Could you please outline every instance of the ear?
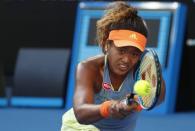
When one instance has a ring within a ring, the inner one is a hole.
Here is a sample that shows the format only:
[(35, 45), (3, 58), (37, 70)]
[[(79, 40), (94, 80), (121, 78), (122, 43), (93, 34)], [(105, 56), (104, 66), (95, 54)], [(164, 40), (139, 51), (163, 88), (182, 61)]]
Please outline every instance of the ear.
[(104, 50), (105, 48), (105, 52), (109, 51), (108, 50), (108, 44), (106, 44)]
[(110, 46), (110, 44), (107, 40), (104, 44), (105, 44), (104, 47), (104, 52), (107, 54), (109, 50)]

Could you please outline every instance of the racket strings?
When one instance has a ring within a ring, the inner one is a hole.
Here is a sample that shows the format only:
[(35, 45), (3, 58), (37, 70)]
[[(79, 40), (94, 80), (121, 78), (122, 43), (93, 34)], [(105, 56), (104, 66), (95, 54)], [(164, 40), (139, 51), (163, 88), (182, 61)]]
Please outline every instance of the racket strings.
[(142, 96), (141, 99), (142, 103), (144, 107), (149, 107), (153, 104), (156, 92), (156, 82), (158, 82), (154, 79), (158, 77), (156, 75), (155, 71), (156, 73), (156, 68), (155, 64), (154, 59), (150, 54), (146, 54), (148, 55), (145, 55), (143, 59), (144, 59), (144, 62), (141, 63), (140, 68), (140, 79), (146, 80), (150, 83), (152, 83), (151, 86), (151, 92), (150, 94), (146, 96)]

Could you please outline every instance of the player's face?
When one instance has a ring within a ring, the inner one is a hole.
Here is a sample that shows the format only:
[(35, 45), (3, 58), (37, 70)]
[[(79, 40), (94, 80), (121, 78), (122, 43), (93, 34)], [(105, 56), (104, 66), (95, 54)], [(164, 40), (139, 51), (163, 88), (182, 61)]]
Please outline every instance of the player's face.
[(142, 53), (140, 50), (135, 47), (130, 46), (122, 47), (117, 47), (113, 44), (110, 44), (109, 48), (108, 49), (108, 53), (107, 51), (108, 56), (109, 66), (112, 72), (113, 73), (117, 75), (124, 75), (128, 73), (130, 69), (131, 71), (133, 68), (137, 63), (140, 58), (140, 57)]

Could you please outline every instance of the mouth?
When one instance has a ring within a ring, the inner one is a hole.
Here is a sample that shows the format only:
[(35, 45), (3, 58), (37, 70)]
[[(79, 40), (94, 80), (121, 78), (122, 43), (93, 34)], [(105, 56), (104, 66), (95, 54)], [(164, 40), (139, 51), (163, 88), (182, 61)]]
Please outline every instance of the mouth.
[(129, 70), (129, 66), (125, 64), (119, 64), (119, 69), (123, 72), (125, 72)]

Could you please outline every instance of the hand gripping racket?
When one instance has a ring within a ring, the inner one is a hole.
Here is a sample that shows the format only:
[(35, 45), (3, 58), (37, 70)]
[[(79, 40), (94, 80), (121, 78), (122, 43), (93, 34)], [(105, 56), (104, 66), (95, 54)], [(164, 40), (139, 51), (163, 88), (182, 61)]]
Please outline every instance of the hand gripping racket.
[[(149, 82), (151, 86), (151, 91), (149, 95), (143, 96), (138, 96), (138, 98), (137, 103), (140, 104), (141, 108), (144, 109), (149, 110), (153, 109), (157, 102), (161, 91), (161, 69), (159, 60), (156, 52), (152, 49), (146, 49), (143, 53), (140, 60), (139, 61), (136, 69), (134, 73), (135, 82), (136, 81), (141, 80), (145, 80)], [(130, 104), (131, 101), (132, 103), (132, 98), (134, 98), (135, 93), (134, 91), (133, 95), (128, 96), (125, 103)]]

